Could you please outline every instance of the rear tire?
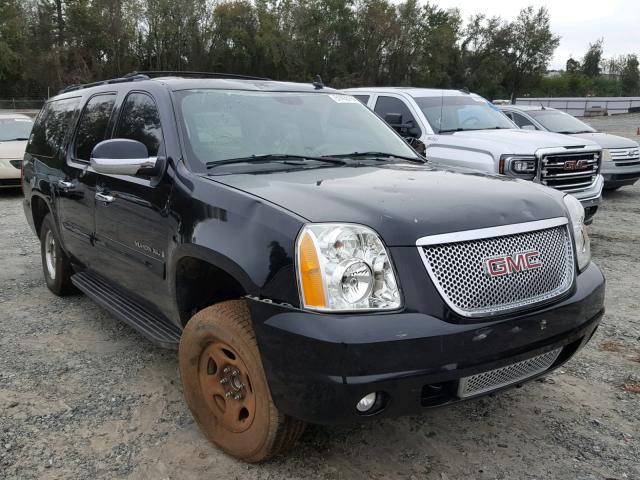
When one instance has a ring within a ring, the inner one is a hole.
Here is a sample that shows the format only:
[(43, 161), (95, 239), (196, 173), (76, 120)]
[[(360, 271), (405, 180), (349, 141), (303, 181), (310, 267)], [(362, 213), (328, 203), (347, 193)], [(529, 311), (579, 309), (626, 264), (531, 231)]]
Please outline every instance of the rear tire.
[(55, 294), (59, 296), (63, 296), (77, 292), (71, 281), (71, 277), (73, 270), (68, 258), (61, 248), (58, 236), (55, 227), (52, 215), (49, 213), (43, 219), (40, 232), (41, 250), (41, 254), (44, 276), (47, 287)]
[(249, 462), (260, 462), (291, 448), (304, 431), (305, 423), (287, 416), (279, 412), (272, 400), (252, 326), (249, 311), (245, 301), (233, 300), (214, 305), (199, 312), (190, 319), (182, 334), (179, 350), (180, 374), (186, 401), (201, 430), (209, 440), (230, 455)]

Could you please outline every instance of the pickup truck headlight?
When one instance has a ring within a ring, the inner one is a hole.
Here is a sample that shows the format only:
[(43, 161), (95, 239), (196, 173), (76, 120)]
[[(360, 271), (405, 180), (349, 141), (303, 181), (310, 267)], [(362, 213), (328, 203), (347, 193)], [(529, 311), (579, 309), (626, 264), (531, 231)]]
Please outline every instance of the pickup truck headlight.
[(590, 241), (584, 222), (585, 216), (584, 209), (580, 201), (568, 194), (564, 196), (564, 202), (569, 214), (570, 223), (573, 230), (574, 245), (577, 257), (578, 267), (579, 271), (584, 270), (589, 263), (591, 258)]
[(537, 160), (535, 157), (525, 156), (516, 156), (509, 155), (501, 157), (499, 168), (499, 173), (519, 178), (528, 179), (532, 179), (535, 177), (537, 168)]
[(368, 227), (351, 224), (308, 224), (300, 232), (296, 248), (296, 260), (299, 286), (302, 306), (307, 309), (321, 311), (393, 310), (401, 306), (400, 294), (394, 269), (389, 255), (379, 236)]

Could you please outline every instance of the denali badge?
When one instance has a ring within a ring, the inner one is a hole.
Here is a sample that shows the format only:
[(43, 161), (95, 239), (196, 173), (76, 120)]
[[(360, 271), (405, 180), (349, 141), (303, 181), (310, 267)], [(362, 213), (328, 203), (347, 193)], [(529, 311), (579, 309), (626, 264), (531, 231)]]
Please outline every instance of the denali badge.
[(587, 168), (588, 164), (587, 160), (570, 160), (564, 162), (564, 170), (567, 170), (571, 171), (576, 170), (583, 170)]
[(543, 264), (540, 259), (540, 253), (536, 250), (533, 250), (525, 252), (517, 253), (513, 255), (505, 255), (494, 257), (484, 259), (485, 270), (489, 276), (494, 277), (504, 276), (514, 273), (541, 268)]

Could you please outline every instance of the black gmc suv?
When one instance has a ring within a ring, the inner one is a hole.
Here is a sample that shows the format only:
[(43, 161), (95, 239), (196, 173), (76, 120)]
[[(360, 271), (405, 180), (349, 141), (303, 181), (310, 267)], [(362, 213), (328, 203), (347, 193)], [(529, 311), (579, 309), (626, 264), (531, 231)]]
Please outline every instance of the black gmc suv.
[(23, 176), (25, 214), (40, 240), (44, 274), (48, 287), (59, 296), (78, 289), (160, 346), (179, 347), (179, 367), (186, 400), (205, 436), (225, 451), (248, 461), (261, 461), (292, 446), (308, 422), (329, 423), (411, 413), (505, 388), (544, 374), (571, 358), (592, 336), (603, 314), (604, 278), (591, 260), (583, 209), (577, 199), (545, 187), (507, 178), (432, 167), (379, 118), (354, 98), (316, 83), (307, 85), (221, 75), (154, 74), (147, 72), (95, 84), (71, 87), (48, 101), (38, 116), (25, 154)]

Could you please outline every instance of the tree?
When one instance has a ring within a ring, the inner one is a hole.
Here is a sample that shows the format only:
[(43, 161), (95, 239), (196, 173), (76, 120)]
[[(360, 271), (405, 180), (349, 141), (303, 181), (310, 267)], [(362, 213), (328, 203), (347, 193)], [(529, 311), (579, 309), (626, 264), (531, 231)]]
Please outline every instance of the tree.
[(596, 77), (600, 75), (601, 71), (601, 65), (603, 50), (602, 46), (604, 41), (600, 39), (590, 45), (582, 61), (582, 73), (590, 77)]
[(631, 96), (640, 95), (640, 81), (639, 62), (636, 55), (629, 55), (627, 58), (621, 73), (621, 85), (622, 95)]
[(580, 62), (579, 62), (571, 57), (567, 60), (566, 65), (566, 72), (569, 74), (574, 74), (578, 73), (581, 69), (581, 67)]
[(507, 50), (508, 66), (505, 82), (511, 94), (511, 99), (513, 103), (518, 95), (524, 88), (532, 85), (544, 72), (553, 54), (559, 43), (560, 37), (551, 32), (549, 15), (547, 9), (543, 7), (536, 11), (530, 6), (521, 10), (515, 22), (510, 25), (510, 42)]

